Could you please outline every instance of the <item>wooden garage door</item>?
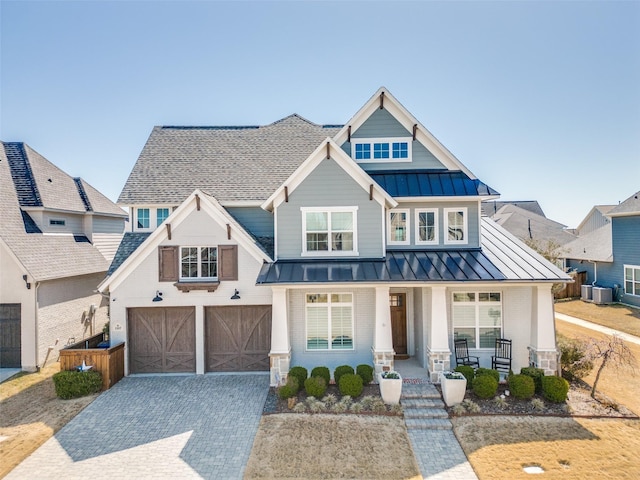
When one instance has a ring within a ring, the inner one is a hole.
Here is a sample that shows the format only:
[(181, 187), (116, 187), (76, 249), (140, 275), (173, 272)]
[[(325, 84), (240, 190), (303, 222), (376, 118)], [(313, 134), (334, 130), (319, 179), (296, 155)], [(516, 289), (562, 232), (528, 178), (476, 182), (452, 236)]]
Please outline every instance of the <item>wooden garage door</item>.
[(206, 339), (206, 370), (210, 372), (235, 371), (269, 371), (269, 354), (271, 342), (271, 306), (234, 306), (232, 307), (205, 307), (205, 314), (206, 325), (205, 329)]
[(0, 367), (5, 368), (21, 368), (21, 304), (0, 304)]
[(130, 368), (130, 373), (162, 373), (195, 372), (195, 309), (191, 307), (171, 307), (167, 308), (136, 308), (128, 310), (128, 333)]

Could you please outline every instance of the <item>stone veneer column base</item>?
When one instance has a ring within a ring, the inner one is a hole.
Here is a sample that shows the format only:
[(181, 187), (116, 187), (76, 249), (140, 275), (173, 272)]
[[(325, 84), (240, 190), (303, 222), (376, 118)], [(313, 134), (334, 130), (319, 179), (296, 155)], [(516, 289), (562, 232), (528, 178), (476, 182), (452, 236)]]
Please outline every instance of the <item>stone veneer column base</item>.
[(449, 350), (445, 351), (429, 351), (429, 349), (427, 353), (428, 361), (428, 367), (429, 375), (431, 382), (436, 383), (440, 383), (440, 374), (441, 372), (450, 370), (451, 367), (450, 362), (451, 353)]
[(375, 370), (375, 380), (377, 380), (377, 375), (383, 371), (389, 371), (394, 369), (394, 359), (395, 351), (378, 351), (372, 350), (373, 356), (373, 362)]
[(286, 382), (288, 373), (290, 368), (291, 355), (289, 351), (288, 353), (269, 353), (270, 361), (270, 386), (278, 386), (283, 384)]
[(558, 359), (556, 350), (537, 350), (533, 347), (529, 347), (529, 354), (530, 364), (537, 368), (543, 369), (545, 376), (558, 375)]

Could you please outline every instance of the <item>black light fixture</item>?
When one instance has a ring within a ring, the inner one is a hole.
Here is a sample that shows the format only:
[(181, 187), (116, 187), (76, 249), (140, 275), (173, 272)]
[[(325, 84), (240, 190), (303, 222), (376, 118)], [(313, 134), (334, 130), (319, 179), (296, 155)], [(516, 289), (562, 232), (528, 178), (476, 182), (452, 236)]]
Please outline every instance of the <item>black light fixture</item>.
[(162, 294), (163, 296), (162, 292), (158, 291), (156, 291), (156, 296), (151, 300), (154, 302), (158, 302), (163, 301)]
[(25, 282), (27, 290), (31, 288), (31, 283), (27, 281), (27, 276), (26, 274), (22, 276), (24, 282)]
[(241, 298), (237, 289), (235, 289), (235, 291), (233, 295), (230, 299), (235, 300), (237, 300)]

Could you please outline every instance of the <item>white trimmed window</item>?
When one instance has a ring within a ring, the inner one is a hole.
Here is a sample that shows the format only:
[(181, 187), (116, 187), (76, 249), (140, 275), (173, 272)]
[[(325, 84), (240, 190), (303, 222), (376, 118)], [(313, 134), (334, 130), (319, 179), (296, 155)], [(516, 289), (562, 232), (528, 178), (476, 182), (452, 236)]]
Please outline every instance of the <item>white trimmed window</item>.
[(501, 292), (454, 292), (452, 300), (453, 331), (455, 339), (466, 339), (469, 348), (489, 349), (494, 348), (496, 339), (501, 338), (502, 326), (502, 313)]
[(388, 244), (391, 245), (407, 245), (410, 243), (409, 228), (409, 209), (394, 209), (389, 211), (387, 218)]
[(444, 208), (445, 226), (445, 244), (468, 244), (468, 229), (467, 208)]
[(302, 216), (303, 243), (302, 250), (302, 255), (357, 255), (357, 207), (333, 207), (329, 208), (301, 208)]
[(187, 280), (214, 279), (218, 277), (218, 270), (217, 247), (180, 247), (180, 280)]
[(157, 226), (160, 226), (169, 215), (169, 208), (157, 208), (156, 212), (157, 214), (156, 218), (157, 224)]
[(357, 162), (411, 162), (412, 158), (412, 137), (398, 137), (396, 138), (365, 138), (351, 139), (351, 157)]
[(307, 350), (354, 350), (353, 333), (353, 295), (349, 293), (307, 293), (306, 298), (306, 338)]
[(66, 222), (65, 220), (59, 219), (50, 219), (49, 221), (49, 225), (52, 226), (65, 226)]
[(438, 236), (438, 209), (416, 209), (415, 214), (415, 223), (416, 227), (415, 240), (415, 244), (438, 244), (439, 239)]
[(137, 221), (136, 220), (137, 229), (146, 229), (150, 228), (150, 212), (149, 208), (138, 208), (136, 213), (137, 213), (136, 217)]
[(625, 294), (631, 295), (640, 296), (640, 266), (628, 265), (624, 265), (625, 289)]

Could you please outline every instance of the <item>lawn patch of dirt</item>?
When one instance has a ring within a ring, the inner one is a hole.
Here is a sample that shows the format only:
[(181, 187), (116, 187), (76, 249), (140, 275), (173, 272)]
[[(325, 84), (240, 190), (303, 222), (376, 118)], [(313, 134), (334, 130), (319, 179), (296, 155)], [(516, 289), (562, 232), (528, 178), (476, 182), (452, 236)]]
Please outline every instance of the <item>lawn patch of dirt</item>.
[(417, 480), (421, 477), (402, 418), (385, 416), (285, 414), (263, 415), (245, 473), (245, 479), (360, 479), (412, 479)]

